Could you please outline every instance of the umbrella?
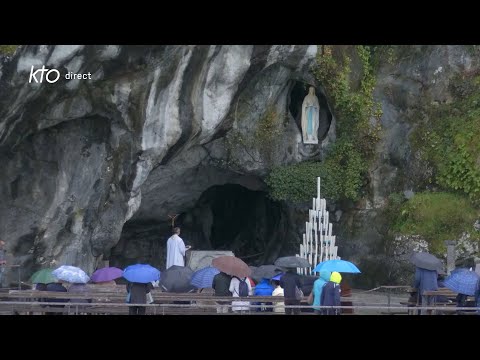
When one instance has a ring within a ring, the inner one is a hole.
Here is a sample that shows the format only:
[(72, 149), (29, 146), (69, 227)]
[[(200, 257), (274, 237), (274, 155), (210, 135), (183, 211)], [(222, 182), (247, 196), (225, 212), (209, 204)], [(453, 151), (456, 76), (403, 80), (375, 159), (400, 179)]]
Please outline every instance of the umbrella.
[(298, 268), (311, 267), (311, 266), (307, 259), (295, 256), (288, 256), (286, 257), (282, 257), (277, 259), (274, 264), (281, 267), (288, 268)]
[(273, 277), (277, 274), (283, 272), (284, 270), (274, 265), (263, 265), (253, 270), (252, 277), (256, 280), (258, 281), (264, 278), (265, 278), (269, 279)]
[(428, 270), (438, 270), (443, 268), (443, 265), (440, 259), (429, 253), (425, 252), (420, 252), (418, 253), (413, 253), (410, 259), (410, 263), (411, 261), (415, 266)]
[(272, 278), (271, 280), (280, 280), (280, 279), (284, 274), (285, 273), (281, 273), (273, 277)]
[(455, 269), (451, 271), (450, 275), (454, 274), (455, 273), (465, 271), (469, 271), (469, 269), (467, 268), (455, 268)]
[(190, 284), (198, 288), (212, 288), (214, 276), (221, 272), (216, 268), (211, 266), (208, 266), (194, 272), (192, 276)]
[(42, 283), (43, 284), (53, 283), (57, 281), (57, 278), (51, 273), (56, 269), (50, 268), (45, 268), (47, 269), (42, 269), (36, 272), (31, 276), (30, 280), (32, 284)]
[(235, 276), (241, 278), (246, 277), (251, 275), (252, 271), (246, 263), (241, 259), (234, 256), (221, 256), (212, 260), (212, 265), (221, 271), (229, 275)]
[(90, 279), (88, 275), (81, 269), (77, 267), (67, 265), (63, 265), (58, 268), (51, 273), (60, 280), (72, 283), (87, 283)]
[(123, 276), (123, 272), (121, 269), (114, 267), (107, 267), (96, 270), (93, 274), (92, 273), (91, 280), (96, 283), (101, 282), (108, 282), (114, 280)]
[(192, 291), (194, 288), (191, 283), (193, 271), (188, 267), (173, 265), (163, 272), (161, 278), (160, 284), (167, 292), (184, 293)]
[(335, 272), (352, 273), (360, 273), (360, 270), (352, 263), (348, 261), (342, 260), (327, 260), (317, 265), (313, 270), (313, 272), (328, 271), (332, 272), (337, 271)]
[(445, 279), (444, 283), (446, 287), (453, 291), (463, 294), (467, 295), (474, 296), (476, 292), (478, 283), (480, 276), (473, 271), (461, 269), (452, 273), (450, 276)]
[(161, 275), (159, 270), (147, 264), (137, 264), (126, 267), (123, 272), (123, 277), (129, 281), (129, 282), (146, 283), (159, 280)]

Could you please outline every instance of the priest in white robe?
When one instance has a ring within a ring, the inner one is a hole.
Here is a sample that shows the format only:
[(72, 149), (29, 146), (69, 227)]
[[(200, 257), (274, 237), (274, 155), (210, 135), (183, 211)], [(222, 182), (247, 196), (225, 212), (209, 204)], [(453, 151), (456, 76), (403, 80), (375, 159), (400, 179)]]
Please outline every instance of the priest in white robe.
[(174, 265), (185, 266), (184, 258), (186, 250), (190, 249), (190, 246), (185, 246), (183, 239), (179, 236), (180, 232), (180, 228), (176, 226), (173, 230), (173, 235), (168, 239), (167, 244), (167, 254), (166, 269)]

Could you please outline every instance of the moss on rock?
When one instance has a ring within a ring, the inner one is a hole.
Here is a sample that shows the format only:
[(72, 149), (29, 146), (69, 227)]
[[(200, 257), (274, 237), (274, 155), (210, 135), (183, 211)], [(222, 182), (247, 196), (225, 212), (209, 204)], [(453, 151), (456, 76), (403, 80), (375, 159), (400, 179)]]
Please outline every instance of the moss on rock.
[(426, 192), (419, 193), (402, 205), (393, 226), (393, 230), (399, 234), (404, 235), (419, 235), (427, 241), (429, 245), (429, 250), (435, 253), (442, 253), (445, 249), (444, 241), (460, 239), (464, 233), (470, 233), (470, 241), (474, 241), (478, 242), (480, 239), (480, 233), (473, 226), (480, 214), (478, 210), (474, 208), (467, 198), (461, 195), (441, 192)]

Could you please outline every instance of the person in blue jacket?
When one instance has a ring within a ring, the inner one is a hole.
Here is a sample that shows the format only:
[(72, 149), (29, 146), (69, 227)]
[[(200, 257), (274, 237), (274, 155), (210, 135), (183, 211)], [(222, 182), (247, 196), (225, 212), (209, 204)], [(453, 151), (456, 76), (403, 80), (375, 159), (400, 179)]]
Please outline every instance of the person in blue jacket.
[(312, 291), (313, 291), (313, 302), (312, 307), (313, 307), (316, 314), (322, 314), (321, 308), (317, 307), (321, 305), (321, 297), (323, 288), (325, 284), (329, 281), (330, 281), (331, 273), (330, 271), (321, 271), (319, 277), (314, 283)]
[[(272, 296), (272, 292), (274, 291), (274, 286), (271, 284), (270, 279), (264, 278), (255, 286), (254, 295), (255, 296)], [(272, 312), (273, 310), (272, 308), (268, 308), (264, 306), (260, 306), (262, 307), (257, 308), (257, 311), (268, 312)], [(267, 302), (260, 302), (259, 305), (272, 305), (272, 303), (271, 302), (265, 303)]]

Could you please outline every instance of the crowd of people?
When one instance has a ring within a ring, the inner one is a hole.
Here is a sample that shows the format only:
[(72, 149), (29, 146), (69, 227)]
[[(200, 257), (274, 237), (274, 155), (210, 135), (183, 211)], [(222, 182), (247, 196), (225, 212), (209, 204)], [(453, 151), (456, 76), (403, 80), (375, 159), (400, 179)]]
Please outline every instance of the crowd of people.
[[(273, 279), (263, 278), (252, 288), (253, 280), (247, 277), (240, 278), (221, 272), (214, 277), (213, 286), (215, 296), (229, 297), (258, 296), (280, 296), (284, 298), (284, 301), (264, 302), (257, 302), (252, 297), (252, 302), (246, 301), (224, 301), (217, 301), (217, 313), (227, 313), (231, 311), (234, 313), (242, 313), (253, 311), (284, 313), (288, 315), (300, 315), (302, 298), (299, 297), (297, 290), (302, 288), (301, 276), (296, 273), (295, 269), (287, 269), (286, 273)], [(337, 307), (341, 305), (341, 294), (340, 283), (342, 279), (340, 273), (336, 272), (321, 272), (319, 277), (314, 283), (311, 294), (307, 300), (317, 314), (328, 315), (339, 315), (341, 310)], [(245, 283), (248, 293), (247, 295), (242, 295), (240, 288), (241, 283)], [(332, 308), (322, 308), (322, 306), (329, 306)]]

